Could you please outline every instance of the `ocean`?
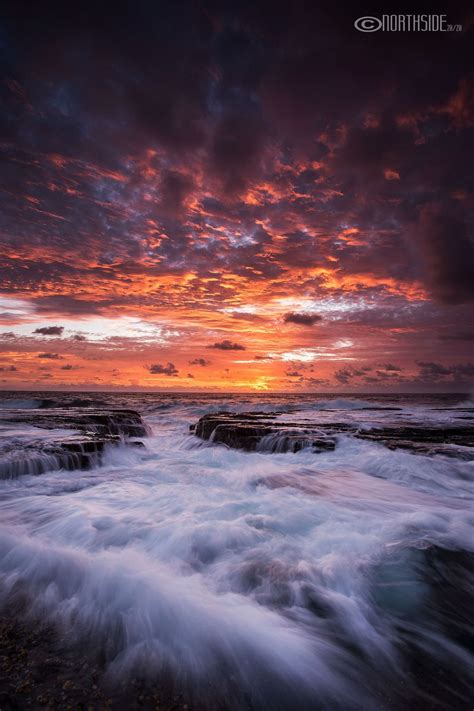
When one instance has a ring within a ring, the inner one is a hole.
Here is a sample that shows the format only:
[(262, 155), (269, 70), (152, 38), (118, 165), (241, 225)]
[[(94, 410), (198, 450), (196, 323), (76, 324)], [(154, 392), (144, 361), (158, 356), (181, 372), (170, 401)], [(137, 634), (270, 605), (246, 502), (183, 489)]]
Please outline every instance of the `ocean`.
[[(472, 597), (474, 590), (474, 466), (471, 447), (457, 443), (443, 451), (418, 450), (354, 436), (354, 431), (369, 433), (388, 427), (453, 428), (474, 425), (474, 403), (462, 395), (198, 395), (142, 393), (21, 393), (0, 394), (0, 454), (9, 462), (13, 452), (42, 450), (46, 441), (64, 437), (64, 429), (43, 429), (23, 415), (55, 408), (133, 409), (140, 413), (148, 431), (142, 446), (107, 445), (99, 463), (84, 469), (17, 469), (0, 480), (0, 609), (11, 609), (18, 600), (25, 619), (45, 623), (57, 629), (68, 647), (99, 656), (107, 680), (166, 677), (204, 708), (257, 709), (471, 709), (473, 697)], [(190, 429), (203, 415), (222, 411), (245, 413), (278, 413), (279, 421), (348, 425), (337, 433), (335, 451), (244, 451), (197, 438)]]

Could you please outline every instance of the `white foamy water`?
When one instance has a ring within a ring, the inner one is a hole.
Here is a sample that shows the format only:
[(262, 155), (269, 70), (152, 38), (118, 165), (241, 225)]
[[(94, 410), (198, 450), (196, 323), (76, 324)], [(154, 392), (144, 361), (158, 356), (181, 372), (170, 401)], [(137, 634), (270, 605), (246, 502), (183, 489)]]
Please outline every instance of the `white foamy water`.
[(150, 678), (169, 673), (201, 699), (221, 694), (230, 707), (264, 709), (366, 709), (425, 708), (463, 708), (468, 703), (473, 659), (468, 649), (469, 597), (473, 593), (474, 463), (440, 456), (421, 456), (341, 435), (335, 451), (315, 454), (308, 449), (294, 454), (247, 453), (201, 442), (187, 430), (204, 412), (289, 410), (292, 420), (321, 417), (327, 422), (355, 421), (369, 428), (400, 420), (447, 423), (470, 413), (439, 402), (378, 402), (379, 407), (395, 406), (400, 410), (365, 409), (375, 403), (341, 399), (314, 400), (238, 398), (226, 399), (100, 395), (142, 411), (153, 432), (144, 449), (118, 448), (108, 451), (104, 465), (88, 471), (59, 471), (0, 482), (0, 601), (6, 603), (21, 594), (29, 598), (29, 614), (57, 625), (69, 642), (104, 651), (110, 678), (141, 672)]

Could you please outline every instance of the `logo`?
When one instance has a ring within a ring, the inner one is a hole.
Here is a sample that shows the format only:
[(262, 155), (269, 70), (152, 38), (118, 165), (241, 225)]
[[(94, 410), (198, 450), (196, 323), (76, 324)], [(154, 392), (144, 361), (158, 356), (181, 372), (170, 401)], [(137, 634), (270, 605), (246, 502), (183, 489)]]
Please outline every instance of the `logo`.
[(355, 20), (354, 25), (357, 30), (364, 32), (373, 32), (377, 31), (381, 29), (383, 25), (382, 21), (379, 18), (371, 16), (365, 16), (359, 18)]
[(448, 24), (446, 14), (384, 14), (379, 17), (369, 16), (358, 17), (354, 22), (354, 27), (359, 31), (366, 33), (375, 32), (381, 30), (385, 32), (462, 32), (462, 24)]

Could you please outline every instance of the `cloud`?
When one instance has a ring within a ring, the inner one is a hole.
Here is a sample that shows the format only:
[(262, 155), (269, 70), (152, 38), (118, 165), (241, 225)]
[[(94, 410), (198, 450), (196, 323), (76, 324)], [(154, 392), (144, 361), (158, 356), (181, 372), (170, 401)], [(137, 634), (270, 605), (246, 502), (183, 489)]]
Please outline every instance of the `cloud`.
[(285, 375), (289, 377), (302, 377), (302, 373), (297, 371), (291, 371), (287, 370), (289, 371), (285, 371)]
[(68, 365), (61, 366), (61, 370), (67, 370), (65, 371), (73, 370), (74, 366), (70, 364), (66, 364)]
[(301, 312), (302, 313), (294, 312), (289, 312), (284, 315), (284, 322), (307, 326), (312, 326), (316, 323), (321, 321), (322, 319), (321, 315), (316, 314)]
[(209, 164), (211, 172), (218, 177), (225, 193), (232, 195), (241, 193), (246, 187), (249, 181), (259, 175), (261, 169), (265, 144), (267, 138), (262, 118), (258, 111), (248, 105), (240, 106), (228, 111), (217, 124), (209, 157)]
[(381, 364), (380, 367), (384, 370), (390, 372), (401, 372), (402, 368), (401, 367), (391, 363), (387, 363), (385, 364)]
[[(99, 314), (112, 302), (100, 300), (89, 292), (89, 298), (79, 299), (72, 294), (56, 294), (52, 293), (45, 296), (39, 296), (34, 299), (34, 305), (38, 312), (47, 314), (60, 312), (66, 316), (70, 316), (75, 317), (85, 315)], [(67, 282), (69, 277), (74, 274), (76, 279), (84, 278), (86, 274), (99, 276), (100, 271), (91, 271), (87, 266), (85, 270), (78, 269), (69, 264), (62, 263), (56, 266), (56, 272), (51, 274), (51, 278), (55, 277)], [(30, 278), (36, 280), (36, 269), (47, 271), (49, 267), (43, 263), (39, 266), (33, 263), (27, 267)], [(77, 249), (81, 249), (81, 245), (77, 244)], [(47, 239), (43, 237), (43, 243)], [(102, 273), (102, 277), (107, 276)], [(91, 206), (87, 207), (90, 211)]]
[(178, 371), (173, 363), (169, 362), (168, 361), (167, 365), (159, 364), (153, 364), (148, 367), (149, 372), (152, 374), (156, 374), (170, 376), (177, 376), (179, 371)]
[(449, 304), (459, 304), (474, 301), (474, 227), (468, 223), (456, 201), (444, 201), (444, 203), (426, 203), (421, 209), (413, 234), (422, 256), (427, 282), (433, 293), (440, 301)]
[(442, 334), (439, 336), (440, 340), (464, 341), (469, 342), (474, 340), (474, 331), (467, 330), (465, 331), (461, 331), (450, 334)]
[(347, 368), (344, 368), (339, 370), (335, 372), (334, 376), (336, 380), (342, 384), (347, 384), (351, 378), (355, 377), (354, 376), (351, 370)]
[(43, 353), (39, 353), (37, 356), (38, 358), (55, 360), (64, 359), (58, 353), (54, 353), (47, 352)]
[(190, 373), (188, 373), (187, 376), (188, 378), (193, 379), (194, 379), (194, 375)]
[(452, 376), (456, 379), (472, 378), (474, 375), (474, 364), (470, 363), (446, 365), (437, 362), (427, 361), (417, 361), (417, 364), (420, 368), (419, 378), (426, 379), (438, 380), (441, 378)]
[(366, 373), (371, 371), (371, 367), (367, 366), (356, 368), (349, 366), (335, 372), (334, 376), (336, 380), (342, 384), (348, 384), (350, 380), (364, 376)]
[[(98, 11), (79, 24), (64, 4), (25, 3), (9, 3), (4, 17), (8, 81), (0, 83), (4, 161), (0, 167), (0, 180), (9, 199), (1, 216), (6, 248), (0, 253), (0, 265), (7, 302), (0, 304), (0, 322), (19, 331), (14, 345), (19, 354), (38, 350), (28, 334), (42, 323), (63, 323), (70, 348), (96, 361), (84, 362), (92, 377), (105, 382), (111, 371), (100, 372), (97, 363), (115, 365), (113, 349), (120, 350), (120, 377), (142, 384), (134, 370), (136, 353), (145, 351), (140, 364), (171, 358), (185, 364), (198, 347), (228, 334), (258, 354), (275, 354), (239, 364), (239, 381), (248, 383), (252, 368), (275, 377), (282, 353), (310, 353), (317, 329), (319, 347), (328, 348), (342, 338), (354, 341), (344, 353), (350, 359), (403, 361), (431, 362), (434, 342), (439, 363), (465, 361), (470, 338), (442, 335), (466, 330), (474, 296), (471, 164), (468, 158), (474, 150), (471, 79), (472, 34), (458, 33), (440, 49), (434, 37), (393, 33), (389, 36), (357, 34), (345, 10), (333, 3), (329, 9), (318, 3), (279, 4), (268, 12), (267, 3), (213, 3), (210, 13), (198, 3), (163, 2), (132, 5), (127, 15)], [(168, 355), (139, 339), (87, 328), (87, 318), (96, 314), (112, 319), (149, 319), (178, 334)], [(62, 336), (43, 327), (36, 330), (36, 344), (53, 347), (46, 337)], [(338, 362), (340, 383), (364, 378)], [(228, 339), (208, 347), (227, 351), (245, 349)], [(454, 9), (450, 21), (469, 26), (467, 12)], [(375, 363), (387, 381), (401, 371)], [(210, 381), (223, 375), (221, 365), (204, 370)], [(195, 357), (191, 367), (206, 367)], [(330, 308), (344, 301), (348, 309)]]
[(177, 217), (185, 206), (186, 200), (192, 189), (194, 184), (191, 176), (183, 174), (175, 170), (164, 170), (161, 176), (160, 189), (160, 209), (163, 214)]
[(9, 366), (0, 366), (0, 372), (17, 372), (17, 367), (13, 365)]
[(309, 377), (305, 378), (305, 381), (311, 385), (328, 385), (329, 383), (328, 379), (313, 377)]
[(34, 332), (45, 336), (61, 336), (65, 328), (61, 326), (51, 326), (49, 327), (43, 327), (35, 329)]
[(466, 377), (470, 378), (474, 376), (474, 363), (468, 363), (466, 364), (459, 364), (452, 367), (454, 376)]
[(191, 365), (198, 365), (202, 367), (205, 367), (211, 364), (211, 361), (204, 358), (196, 358), (194, 359), (189, 361), (190, 366)]
[(206, 347), (210, 348), (227, 351), (241, 351), (246, 350), (246, 346), (231, 341), (227, 339), (215, 343)]
[(422, 377), (442, 376), (446, 376), (451, 375), (452, 371), (451, 369), (446, 367), (439, 363), (431, 362), (417, 361), (417, 364), (421, 369), (420, 373)]

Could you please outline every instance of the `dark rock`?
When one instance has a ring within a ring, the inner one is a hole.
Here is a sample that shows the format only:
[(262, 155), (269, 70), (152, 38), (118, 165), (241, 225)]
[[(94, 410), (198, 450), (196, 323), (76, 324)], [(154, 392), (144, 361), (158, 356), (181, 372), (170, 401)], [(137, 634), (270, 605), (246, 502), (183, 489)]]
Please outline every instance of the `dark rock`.
[(89, 434), (104, 435), (115, 435), (133, 437), (147, 436), (148, 432), (146, 426), (138, 413), (132, 410), (101, 410), (80, 407), (78, 408), (58, 408), (43, 410), (10, 410), (6, 409), (1, 412), (0, 419), (18, 423), (23, 423), (46, 429), (72, 429)]
[[(118, 682), (107, 675), (106, 656), (101, 648), (90, 644), (86, 646), (65, 638), (60, 629), (44, 623), (28, 614), (29, 601), (25, 600), (25, 606), (18, 608), (10, 603), (0, 609), (0, 711), (20, 711), (41, 709), (111, 711), (135, 710), (139, 709), (167, 711), (187, 708), (194, 711), (209, 711), (209, 705), (192, 703), (183, 693), (182, 681), (166, 678), (161, 671), (151, 678), (141, 678), (134, 683), (126, 676)], [(223, 702), (218, 708), (223, 710), (230, 708)], [(31, 644), (32, 636), (37, 639), (36, 645)]]
[(195, 426), (195, 436), (217, 443), (221, 443), (233, 448), (243, 449), (247, 451), (284, 452), (296, 452), (304, 447), (311, 446), (315, 452), (326, 450), (334, 450), (336, 445), (335, 437), (325, 432), (323, 428), (316, 426), (306, 426), (299, 423), (281, 423), (275, 421), (276, 413), (256, 413), (248, 414), (218, 413), (202, 417)]
[[(0, 452), (0, 479), (13, 478), (26, 474), (33, 475), (60, 469), (70, 470), (91, 468), (100, 464), (106, 447), (121, 445), (144, 446), (142, 442), (130, 438), (147, 436), (148, 430), (138, 413), (131, 410), (99, 410), (80, 408), (58, 408), (34, 410), (1, 410), (0, 421), (31, 426), (39, 433), (12, 437), (10, 442), (4, 444)], [(40, 430), (70, 430), (72, 434), (65, 436), (59, 431), (56, 438), (53, 432), (48, 436), (41, 435)]]
[(359, 438), (381, 443), (391, 449), (399, 448), (422, 454), (441, 454), (469, 460), (474, 459), (474, 453), (468, 450), (474, 447), (474, 426), (446, 427), (394, 425), (375, 428), (369, 430), (361, 429), (356, 425), (345, 423), (302, 423), (282, 422), (277, 420), (277, 413), (246, 413), (240, 414), (224, 412), (202, 416), (193, 428), (195, 435), (205, 440), (248, 451), (277, 452), (296, 452), (305, 447), (310, 447), (316, 452), (335, 450), (338, 435), (345, 434)]

